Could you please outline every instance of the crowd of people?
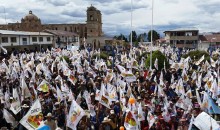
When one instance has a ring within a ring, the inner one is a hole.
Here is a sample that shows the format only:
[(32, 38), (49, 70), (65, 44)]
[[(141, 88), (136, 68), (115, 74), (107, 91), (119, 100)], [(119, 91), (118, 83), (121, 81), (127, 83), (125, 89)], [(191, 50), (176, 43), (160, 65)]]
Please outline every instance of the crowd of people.
[[(214, 53), (220, 57), (220, 51), (217, 50), (210, 55), (209, 63), (204, 57), (195, 60), (189, 57), (181, 59), (178, 53), (170, 47), (165, 48), (159, 47), (147, 47), (143, 46), (124, 52), (120, 52), (120, 54), (106, 59), (101, 59), (99, 50), (94, 50), (90, 52), (86, 50), (73, 51), (64, 49), (53, 49), (43, 52), (21, 53), (14, 55), (13, 52), (10, 56), (3, 58), (0, 62), (0, 128), (5, 129), (16, 129), (20, 130), (40, 128), (43, 123), (45, 129), (55, 130), (58, 129), (66, 130), (70, 129), (85, 130), (186, 130), (190, 129), (195, 130), (200, 129), (198, 123), (193, 123), (199, 115), (204, 112), (211, 116), (209, 121), (218, 119), (220, 100), (219, 98), (220, 94), (219, 57), (216, 61), (211, 58)], [(158, 68), (158, 62), (159, 58), (153, 62), (151, 67), (147, 68), (145, 62), (146, 58), (136, 58), (145, 52), (158, 50), (165, 54), (170, 67), (166, 65), (162, 68)], [(215, 125), (211, 123), (213, 129)]]

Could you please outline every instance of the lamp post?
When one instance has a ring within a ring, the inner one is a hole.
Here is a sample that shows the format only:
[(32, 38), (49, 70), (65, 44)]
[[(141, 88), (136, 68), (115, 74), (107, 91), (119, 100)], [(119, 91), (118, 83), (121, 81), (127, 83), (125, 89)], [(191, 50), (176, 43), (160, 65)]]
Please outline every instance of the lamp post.
[(152, 0), (152, 18), (151, 31), (151, 45), (150, 58), (150, 71), (152, 68), (152, 53), (153, 39), (153, 10), (154, 4), (154, 0)]
[(131, 29), (130, 42), (131, 42), (130, 45), (130, 49), (132, 49), (132, 39), (133, 41), (132, 36), (133, 38), (132, 31), (132, 26), (133, 22), (132, 21), (133, 17), (132, 19), (133, 15), (133, 0), (131, 0)]

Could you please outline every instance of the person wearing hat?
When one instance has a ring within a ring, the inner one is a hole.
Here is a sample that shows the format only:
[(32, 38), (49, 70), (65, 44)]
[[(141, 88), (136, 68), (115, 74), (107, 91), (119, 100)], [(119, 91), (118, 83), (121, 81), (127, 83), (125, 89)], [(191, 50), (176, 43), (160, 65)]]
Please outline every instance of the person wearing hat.
[(57, 126), (56, 123), (52, 118), (52, 114), (50, 113), (48, 113), (46, 117), (46, 122), (45, 120), (44, 124), (49, 126), (51, 130), (55, 130)]
[[(100, 130), (114, 130), (112, 123), (113, 123), (110, 118), (109, 120), (108, 117), (105, 117), (103, 121), (102, 122), (101, 127), (104, 128)], [(116, 126), (115, 127), (116, 129)]]

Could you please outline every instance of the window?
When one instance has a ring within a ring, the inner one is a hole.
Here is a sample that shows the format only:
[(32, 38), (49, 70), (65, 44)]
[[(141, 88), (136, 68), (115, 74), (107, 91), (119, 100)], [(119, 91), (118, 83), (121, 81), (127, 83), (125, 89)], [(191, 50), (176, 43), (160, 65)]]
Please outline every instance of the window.
[(22, 38), (23, 45), (27, 45), (27, 38)]
[(185, 36), (192, 36), (192, 32), (187, 32), (186, 31)]
[(39, 42), (43, 42), (43, 37), (39, 37)]
[(11, 42), (16, 43), (17, 41), (16, 37), (11, 37)]
[(67, 31), (67, 27), (65, 27), (65, 31)]
[(92, 30), (89, 31), (92, 32)]
[(93, 16), (91, 15), (90, 15), (90, 20), (94, 21), (93, 20)]
[(47, 37), (47, 42), (50, 42), (51, 40), (51, 38), (49, 37)]
[(32, 37), (32, 42), (37, 42), (37, 37)]
[(8, 37), (2, 37), (2, 43), (8, 43)]

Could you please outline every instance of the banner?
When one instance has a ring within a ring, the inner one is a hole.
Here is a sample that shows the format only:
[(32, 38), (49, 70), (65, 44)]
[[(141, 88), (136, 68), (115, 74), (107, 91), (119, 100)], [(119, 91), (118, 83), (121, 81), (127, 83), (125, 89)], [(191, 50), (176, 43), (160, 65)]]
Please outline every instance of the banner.
[(75, 130), (78, 123), (81, 119), (82, 117), (86, 115), (86, 114), (82, 108), (76, 103), (77, 102), (73, 100), (70, 108), (69, 113), (67, 117), (67, 126), (70, 128)]
[(40, 128), (44, 126), (43, 120), (43, 116), (41, 106), (39, 99), (37, 99), (32, 106), (25, 116), (20, 120), (20, 124), (22, 124), (26, 129), (30, 130), (34, 130)]

